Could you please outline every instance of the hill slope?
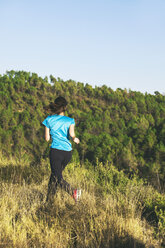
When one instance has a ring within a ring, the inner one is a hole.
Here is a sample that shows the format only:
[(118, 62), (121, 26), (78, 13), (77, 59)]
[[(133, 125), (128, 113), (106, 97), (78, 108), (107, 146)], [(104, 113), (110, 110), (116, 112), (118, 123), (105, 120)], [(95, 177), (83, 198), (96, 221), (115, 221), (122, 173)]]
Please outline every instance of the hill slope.
[(49, 148), (43, 138), (44, 134), (44, 128), (41, 124), (44, 118), (48, 115), (44, 108), (59, 95), (64, 96), (69, 103), (66, 115), (74, 117), (76, 121), (76, 131), (81, 141), (78, 147), (73, 144), (74, 151), (73, 156), (75, 161), (83, 161), (87, 160), (95, 164), (97, 160), (104, 162), (108, 161), (113, 164), (119, 169), (123, 170), (127, 173), (135, 173), (146, 179), (160, 190), (164, 190), (165, 170), (165, 97), (157, 92), (153, 95), (119, 89), (114, 91), (106, 86), (92, 88), (90, 85), (72, 81), (73, 80), (65, 81), (61, 79), (50, 76), (51, 84), (49, 83), (47, 78), (41, 78), (35, 73), (20, 71), (10, 71), (0, 77), (0, 149), (7, 157), (10, 153), (17, 157), (35, 160), (39, 163), (41, 159), (47, 157)]
[(59, 190), (56, 195), (51, 205), (45, 205), (45, 201), (49, 174), (49, 163), (43, 160), (39, 167), (35, 167), (22, 160), (18, 161), (6, 159), (0, 160), (0, 205), (1, 209), (0, 214), (0, 247), (48, 247), (65, 248), (72, 247), (79, 248), (112, 247), (116, 248), (121, 247), (129, 248), (136, 247), (141, 248), (162, 247), (165, 242), (164, 236), (165, 224), (163, 213), (165, 210), (165, 196), (158, 193), (150, 186), (145, 185), (143, 181), (138, 179), (134, 176), (131, 180), (126, 177), (123, 172), (118, 172), (115, 167), (98, 163), (95, 168), (87, 164), (79, 165), (81, 164), (70, 163), (64, 171), (64, 177), (75, 187), (79, 187), (84, 190), (81, 199), (76, 205), (72, 198), (66, 193)]

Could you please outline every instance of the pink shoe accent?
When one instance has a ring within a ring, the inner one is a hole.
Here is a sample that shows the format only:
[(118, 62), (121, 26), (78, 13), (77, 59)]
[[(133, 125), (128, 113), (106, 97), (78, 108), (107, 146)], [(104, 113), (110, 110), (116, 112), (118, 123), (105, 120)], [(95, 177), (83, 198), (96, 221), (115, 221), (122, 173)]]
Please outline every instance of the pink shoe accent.
[(73, 198), (74, 198), (76, 202), (80, 199), (81, 195), (81, 190), (79, 189), (75, 189), (73, 192)]

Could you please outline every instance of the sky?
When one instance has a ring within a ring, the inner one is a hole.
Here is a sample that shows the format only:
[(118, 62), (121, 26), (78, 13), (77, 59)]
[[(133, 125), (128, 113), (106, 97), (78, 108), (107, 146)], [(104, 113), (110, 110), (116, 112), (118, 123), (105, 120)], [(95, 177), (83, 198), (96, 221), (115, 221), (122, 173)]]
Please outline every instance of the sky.
[(42, 77), (53, 75), (55, 78), (59, 77), (64, 80), (72, 79), (77, 82), (89, 83), (92, 87), (106, 85), (114, 90), (118, 88), (153, 94), (156, 90), (165, 95), (165, 0), (0, 0), (0, 74), (2, 75), (11, 70), (22, 70), (36, 73)]

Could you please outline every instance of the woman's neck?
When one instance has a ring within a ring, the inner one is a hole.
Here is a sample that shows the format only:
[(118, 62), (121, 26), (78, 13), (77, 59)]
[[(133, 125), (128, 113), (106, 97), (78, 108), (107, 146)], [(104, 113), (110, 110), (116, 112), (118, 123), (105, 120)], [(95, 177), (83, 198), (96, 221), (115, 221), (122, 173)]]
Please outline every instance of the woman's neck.
[(59, 113), (59, 115), (64, 116), (64, 112), (60, 112), (62, 113)]

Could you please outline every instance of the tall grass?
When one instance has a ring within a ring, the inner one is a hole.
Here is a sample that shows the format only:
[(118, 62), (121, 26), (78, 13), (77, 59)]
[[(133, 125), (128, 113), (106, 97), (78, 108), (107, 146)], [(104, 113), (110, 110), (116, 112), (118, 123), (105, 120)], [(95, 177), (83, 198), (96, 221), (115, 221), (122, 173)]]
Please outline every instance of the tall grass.
[(47, 191), (47, 185), (50, 171), (49, 166), (47, 161), (43, 161), (39, 167), (34, 167), (22, 161), (8, 160), (2, 160), (0, 163), (0, 247), (37, 247), (55, 248), (72, 247), (128, 247), (161, 247), (162, 235), (155, 234), (155, 227), (147, 222), (143, 217), (145, 199), (149, 199), (148, 195), (152, 192), (152, 188), (144, 185), (135, 178), (131, 180), (125, 177), (123, 173), (117, 171), (113, 166), (109, 167), (98, 164), (95, 169), (86, 165), (80, 166), (73, 163), (69, 164), (64, 172), (64, 176), (73, 186), (82, 188), (83, 192), (81, 200), (77, 203), (66, 193), (59, 189), (53, 200), (53, 204), (45, 204), (45, 200)]

